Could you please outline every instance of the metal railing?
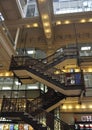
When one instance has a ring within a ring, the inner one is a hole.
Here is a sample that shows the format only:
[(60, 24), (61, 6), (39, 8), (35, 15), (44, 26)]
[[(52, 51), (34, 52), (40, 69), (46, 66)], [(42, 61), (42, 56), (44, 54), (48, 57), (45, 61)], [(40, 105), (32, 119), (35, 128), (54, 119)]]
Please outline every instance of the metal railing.
[(33, 115), (32, 117), (42, 124), (47, 127), (47, 130), (57, 130), (57, 126), (54, 126), (54, 121), (55, 123), (56, 124), (57, 124), (59, 128), (59, 130), (73, 130), (68, 124), (62, 121), (58, 118), (56, 117), (52, 114), (47, 112), (43, 109), (42, 108), (37, 106), (38, 105), (32, 102), (34, 101), (30, 101), (26, 99), (19, 99), (9, 98), (11, 99), (4, 98), (2, 104), (2, 106), (1, 113), (8, 112), (8, 113), (11, 112), (11, 113), (20, 112), (28, 113), (28, 116), (31, 116), (32, 113), (35, 113), (34, 117)]

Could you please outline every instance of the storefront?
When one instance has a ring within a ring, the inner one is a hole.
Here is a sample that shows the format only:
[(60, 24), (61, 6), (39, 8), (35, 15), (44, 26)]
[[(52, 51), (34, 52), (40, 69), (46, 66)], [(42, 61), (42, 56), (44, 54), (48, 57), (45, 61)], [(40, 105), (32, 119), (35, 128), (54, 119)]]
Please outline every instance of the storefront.
[(75, 123), (75, 130), (92, 130), (92, 115), (82, 115), (80, 120), (77, 120), (76, 118)]

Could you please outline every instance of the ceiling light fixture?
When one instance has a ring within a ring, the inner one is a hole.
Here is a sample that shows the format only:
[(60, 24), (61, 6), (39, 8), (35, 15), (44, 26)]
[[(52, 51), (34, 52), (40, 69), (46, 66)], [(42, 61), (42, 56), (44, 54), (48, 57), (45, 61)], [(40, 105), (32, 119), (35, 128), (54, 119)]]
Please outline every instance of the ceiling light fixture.
[(92, 22), (92, 18), (91, 18), (87, 21)]
[(47, 19), (48, 17), (47, 13), (46, 15), (45, 13), (42, 17), (43, 19)]
[(30, 28), (32, 26), (28, 24), (27, 23), (26, 28)]
[(50, 26), (48, 22), (46, 22), (45, 24), (44, 22), (44, 27), (46, 27)]
[(87, 20), (83, 19), (79, 21), (82, 23), (85, 23), (86, 21)]
[(61, 23), (61, 21), (57, 21), (56, 24), (56, 25), (60, 25)]
[(38, 27), (38, 25), (39, 24), (35, 23), (34, 22), (33, 27)]
[(52, 31), (50, 29), (46, 29), (45, 31), (46, 33), (50, 33)]
[(70, 22), (71, 21), (67, 20), (66, 19), (65, 24), (69, 24)]

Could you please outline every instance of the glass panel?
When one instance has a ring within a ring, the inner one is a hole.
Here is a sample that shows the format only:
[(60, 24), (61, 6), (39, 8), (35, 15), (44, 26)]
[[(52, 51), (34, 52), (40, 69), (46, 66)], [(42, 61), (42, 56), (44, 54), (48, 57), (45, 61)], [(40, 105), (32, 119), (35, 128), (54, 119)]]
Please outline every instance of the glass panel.
[(26, 18), (27, 17), (33, 17), (38, 16), (38, 10), (36, 0), (25, 0), (27, 1), (23, 0), (18, 0), (18, 5), (20, 12), (22, 16), (22, 17)]
[(72, 13), (83, 12), (92, 11), (92, 0), (53, 0), (53, 4), (54, 14), (59, 14)]
[(91, 43), (82, 43), (84, 44), (80, 44), (78, 45), (79, 49), (79, 54), (81, 57), (84, 56), (92, 56), (92, 47)]

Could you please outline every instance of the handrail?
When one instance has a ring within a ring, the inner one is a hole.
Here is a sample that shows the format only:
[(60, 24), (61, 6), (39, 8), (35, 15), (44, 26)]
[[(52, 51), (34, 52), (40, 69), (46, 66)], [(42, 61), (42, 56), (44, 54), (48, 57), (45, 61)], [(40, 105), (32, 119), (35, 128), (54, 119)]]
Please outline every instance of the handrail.
[[(65, 98), (66, 98), (66, 96), (58, 92), (56, 92), (52, 89), (51, 88), (49, 89), (48, 90), (46, 93), (40, 94), (42, 95), (38, 97), (31, 101), (31, 102), (37, 106), (37, 108), (42, 108), (46, 109), (52, 106), (53, 105), (54, 105), (60, 101), (61, 100)], [(33, 114), (33, 113), (32, 112), (32, 114)]]
[(78, 57), (77, 53), (78, 55), (77, 48), (75, 47), (73, 48), (64, 48), (63, 52), (60, 51), (56, 52), (49, 56), (45, 58), (41, 59), (36, 59), (29, 56), (17, 56), (13, 57), (16, 59), (14, 60), (19, 60), (21, 65), (21, 62), (23, 66), (24, 62), (26, 62), (26, 65), (35, 66), (33, 65), (37, 66), (41, 66), (42, 69), (46, 70), (53, 67), (55, 65), (67, 59), (71, 59), (78, 58)]
[(62, 125), (63, 129), (61, 130), (64, 130), (65, 125), (67, 129), (65, 130), (69, 130), (70, 126), (66, 123), (65, 123), (50, 113), (47, 112), (43, 109), (39, 107), (35, 104), (33, 104), (33, 102), (26, 99), (19, 99), (9, 98), (11, 99), (4, 98), (2, 103), (2, 107), (1, 112), (22, 112), (26, 113), (25, 112), (29, 114), (29, 116), (34, 112), (37, 114), (33, 116), (30, 117), (32, 117), (38, 121), (38, 122), (43, 123), (44, 123), (44, 125), (49, 127), (50, 129), (51, 130), (52, 130), (53, 125), (47, 121), (45, 120), (49, 120), (49, 119), (53, 121), (56, 121), (61, 128)]
[[(11, 68), (12, 70), (17, 68), (18, 69), (22, 68), (23, 67), (28, 70), (31, 71), (29, 70), (34, 70), (36, 74), (40, 74), (41, 72), (42, 76), (52, 78), (50, 79), (58, 81), (58, 85), (59, 83), (65, 85), (66, 83), (66, 73), (61, 72), (60, 74), (55, 74), (55, 72), (57, 69), (53, 67), (47, 70), (44, 70), (44, 64), (43, 67), (40, 63), (42, 62), (39, 63), (37, 59), (37, 61), (33, 59), (31, 62), (31, 65), (27, 65), (27, 60), (24, 56), (23, 58), (19, 57), (13, 57), (11, 65)], [(71, 73), (73, 74), (77, 74), (77, 73), (76, 71), (75, 73)], [(80, 85), (84, 85), (82, 84), (80, 83)], [(78, 73), (79, 74), (80, 73), (81, 75), (81, 72)], [(78, 85), (77, 83), (76, 85)]]
[[(51, 55), (50, 55), (47, 57), (40, 60), (44, 63), (48, 63), (47, 64), (51, 63), (52, 60), (52, 62), (58, 59), (59, 57), (59, 59), (66, 55), (68, 51), (68, 55), (75, 55), (76, 54), (77, 56), (77, 50), (78, 52), (77, 47), (67, 47), (69, 48), (65, 47), (64, 47), (62, 51), (61, 50), (57, 51)], [(70, 53), (69, 51), (70, 49)]]
[[(58, 124), (58, 126), (59, 124), (61, 128), (61, 125), (63, 129), (61, 130), (64, 130), (65, 125), (66, 126), (66, 130), (68, 130), (72, 128), (66, 123), (52, 114), (47, 112), (43, 109), (39, 107), (35, 104), (32, 104), (34, 103), (28, 100), (27, 101), (27, 107), (28, 105), (27, 109), (27, 113), (31, 113), (30, 114), (34, 112), (35, 114), (36, 112), (35, 118), (39, 120), (37, 121), (40, 121), (42, 124), (43, 120), (47, 127), (48, 125), (51, 129), (53, 126), (53, 124), (52, 126), (54, 120), (55, 123), (55, 120)], [(47, 119), (49, 121), (46, 121), (46, 117)], [(31, 106), (33, 109), (30, 109)], [(51, 122), (52, 122), (51, 124), (50, 122)], [(54, 127), (56, 127), (55, 125)]]

